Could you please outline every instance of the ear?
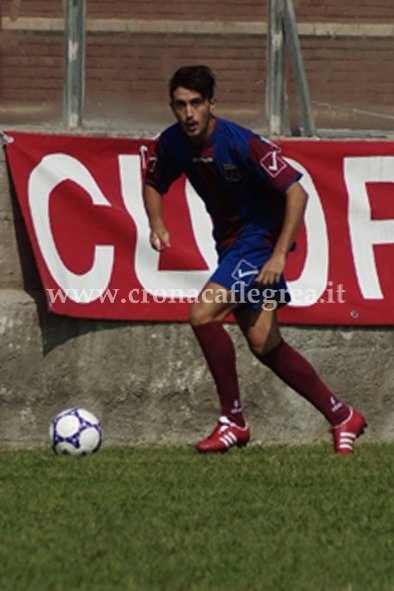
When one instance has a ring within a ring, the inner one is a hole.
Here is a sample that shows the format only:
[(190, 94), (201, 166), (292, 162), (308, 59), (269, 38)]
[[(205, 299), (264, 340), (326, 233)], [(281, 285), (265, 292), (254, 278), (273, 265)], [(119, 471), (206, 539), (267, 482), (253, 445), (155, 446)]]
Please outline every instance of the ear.
[(217, 100), (214, 96), (211, 100), (210, 98), (210, 104), (211, 110), (214, 110), (216, 108)]

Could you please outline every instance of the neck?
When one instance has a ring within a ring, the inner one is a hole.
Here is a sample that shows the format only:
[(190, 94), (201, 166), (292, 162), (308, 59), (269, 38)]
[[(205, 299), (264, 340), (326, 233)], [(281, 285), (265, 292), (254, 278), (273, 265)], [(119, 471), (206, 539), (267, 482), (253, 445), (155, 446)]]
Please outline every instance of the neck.
[(203, 134), (202, 133), (199, 137), (193, 138), (189, 138), (191, 142), (195, 145), (199, 145), (203, 144), (210, 138), (214, 131), (216, 126), (216, 117), (212, 115), (211, 114), (210, 120), (209, 118), (208, 124)]

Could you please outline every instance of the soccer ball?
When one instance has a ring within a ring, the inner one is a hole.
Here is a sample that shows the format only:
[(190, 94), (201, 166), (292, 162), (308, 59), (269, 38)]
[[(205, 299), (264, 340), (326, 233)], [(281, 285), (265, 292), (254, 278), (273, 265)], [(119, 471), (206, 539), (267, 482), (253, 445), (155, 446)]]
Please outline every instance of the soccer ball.
[(49, 430), (49, 435), (52, 448), (56, 454), (75, 455), (86, 455), (98, 451), (102, 441), (102, 430), (99, 420), (90, 412), (81, 408), (72, 408), (64, 411), (57, 415), (51, 422)]

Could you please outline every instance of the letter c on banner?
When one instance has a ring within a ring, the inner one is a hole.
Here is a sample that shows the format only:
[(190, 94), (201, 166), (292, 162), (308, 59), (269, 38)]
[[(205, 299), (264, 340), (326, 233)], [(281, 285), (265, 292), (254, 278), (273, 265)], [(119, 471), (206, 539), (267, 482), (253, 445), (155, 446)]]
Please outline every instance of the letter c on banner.
[[(88, 303), (99, 298), (102, 292), (108, 287), (112, 271), (114, 256), (114, 246), (96, 245), (94, 251), (94, 260), (91, 269), (83, 274), (75, 274), (65, 266), (57, 250), (50, 224), (49, 209), (50, 195), (57, 185), (66, 180), (71, 180), (83, 188), (91, 197), (93, 204), (111, 206), (99, 188), (93, 177), (83, 164), (76, 159), (66, 154), (57, 153), (45, 156), (32, 172), (29, 178), (28, 187), (28, 202), (39, 247), (49, 270), (59, 287), (67, 293), (68, 297), (79, 303)], [(80, 290), (90, 291), (91, 297), (82, 302), (78, 298), (74, 300), (73, 289), (77, 295)]]

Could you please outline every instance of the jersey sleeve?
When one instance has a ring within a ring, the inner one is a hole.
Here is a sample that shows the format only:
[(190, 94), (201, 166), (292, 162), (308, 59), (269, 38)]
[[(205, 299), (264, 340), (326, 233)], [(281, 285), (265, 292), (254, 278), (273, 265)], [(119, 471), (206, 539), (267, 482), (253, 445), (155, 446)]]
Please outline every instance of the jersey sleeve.
[(168, 190), (171, 185), (181, 174), (181, 172), (171, 157), (170, 152), (166, 147), (165, 142), (160, 138), (156, 141), (148, 161), (147, 169), (145, 174), (144, 183), (151, 186), (163, 195), (168, 192)]
[(281, 156), (278, 148), (274, 145), (259, 138), (259, 136), (251, 135), (248, 142), (246, 165), (266, 182), (273, 186), (276, 191), (283, 192), (292, 184), (300, 179), (302, 175), (296, 170)]

